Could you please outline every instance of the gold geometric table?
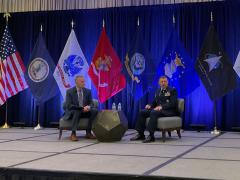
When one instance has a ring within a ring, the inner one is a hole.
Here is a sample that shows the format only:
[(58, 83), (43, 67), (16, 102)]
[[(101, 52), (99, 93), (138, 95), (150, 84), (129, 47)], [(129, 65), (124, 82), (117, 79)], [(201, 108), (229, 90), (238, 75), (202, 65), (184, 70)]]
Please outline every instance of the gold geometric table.
[(97, 139), (101, 142), (107, 142), (120, 141), (128, 128), (128, 122), (123, 112), (122, 111), (110, 110), (103, 110), (99, 112), (93, 124), (93, 129), (92, 129)]

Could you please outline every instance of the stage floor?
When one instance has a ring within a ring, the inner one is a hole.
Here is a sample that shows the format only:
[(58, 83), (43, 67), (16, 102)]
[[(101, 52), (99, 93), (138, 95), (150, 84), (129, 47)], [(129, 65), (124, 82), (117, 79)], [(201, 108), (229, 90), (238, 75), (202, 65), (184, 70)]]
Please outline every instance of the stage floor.
[(159, 132), (156, 133), (156, 142), (148, 144), (144, 144), (140, 142), (131, 142), (129, 139), (136, 134), (134, 130), (128, 130), (122, 140), (123, 141), (112, 143), (101, 143), (96, 140), (88, 140), (84, 139), (85, 131), (79, 131), (78, 135), (80, 138), (78, 142), (71, 142), (69, 139), (70, 131), (64, 131), (62, 140), (58, 140), (58, 129), (44, 129), (36, 131), (30, 128), (12, 128), (8, 129), (0, 129), (0, 167), (17, 168), (58, 171), (87, 172), (140, 175), (164, 176), (215, 179), (240, 179), (240, 133), (226, 132), (218, 136), (211, 135), (209, 132), (196, 132), (186, 131), (182, 133), (182, 139), (178, 139), (177, 134), (173, 132), (171, 138), (167, 138), (165, 144), (161, 140), (161, 136)]

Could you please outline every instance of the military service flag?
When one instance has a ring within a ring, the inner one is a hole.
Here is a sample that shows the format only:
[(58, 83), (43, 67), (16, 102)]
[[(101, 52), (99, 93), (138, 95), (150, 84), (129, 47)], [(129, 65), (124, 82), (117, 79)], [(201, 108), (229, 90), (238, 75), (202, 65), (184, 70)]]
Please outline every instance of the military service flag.
[(143, 34), (142, 30), (138, 24), (137, 29), (129, 50), (126, 55), (125, 60), (125, 68), (128, 79), (128, 82), (130, 82), (131, 89), (131, 93), (135, 100), (138, 100), (143, 96), (151, 89), (152, 85), (153, 77), (154, 79), (155, 69), (156, 69), (151, 58), (150, 54), (147, 49), (143, 36)]
[(239, 77), (240, 77), (240, 50), (237, 57), (237, 58), (234, 64), (233, 68)]
[(169, 83), (171, 86), (176, 88), (178, 92), (178, 96), (180, 97), (184, 97), (186, 96), (199, 86), (199, 79), (195, 70), (194, 67), (192, 60), (186, 51), (178, 36), (174, 26), (170, 35), (169, 39), (160, 63), (157, 69), (155, 80), (156, 84), (158, 82), (157, 80), (160, 76), (165, 75), (170, 80)]
[(224, 95), (231, 90), (235, 89), (237, 85), (236, 80), (236, 74), (233, 69), (233, 66), (230, 61), (221, 44), (217, 34), (215, 31), (214, 26), (215, 25), (211, 24), (208, 31), (204, 41), (203, 44), (200, 54), (197, 61), (195, 65), (195, 67), (212, 101)]
[(84, 76), (85, 82), (85, 87), (90, 89), (91, 87), (91, 82), (87, 72), (88, 72), (89, 66), (79, 44), (74, 30), (72, 29), (64, 48), (54, 72), (54, 77), (57, 83), (63, 97), (64, 98), (65, 98), (66, 92), (67, 90), (75, 85), (75, 77), (76, 75), (80, 75)]
[(88, 73), (94, 84), (97, 90), (98, 94), (99, 101), (102, 103), (116, 94), (126, 87), (126, 81), (121, 71), (122, 71), (122, 65), (119, 58), (111, 44), (111, 43), (106, 33), (105, 27), (103, 27), (94, 55), (92, 61), (91, 65), (89, 69)]

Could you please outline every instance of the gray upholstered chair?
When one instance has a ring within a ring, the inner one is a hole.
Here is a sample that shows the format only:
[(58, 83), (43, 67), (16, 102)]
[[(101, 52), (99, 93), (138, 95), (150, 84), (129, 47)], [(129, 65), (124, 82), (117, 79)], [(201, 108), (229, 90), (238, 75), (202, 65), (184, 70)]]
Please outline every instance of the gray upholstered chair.
[[(62, 131), (65, 130), (71, 130), (72, 126), (72, 121), (70, 120), (63, 120), (63, 118), (61, 118), (59, 122), (59, 140), (61, 139), (62, 135)], [(81, 120), (79, 122), (78, 126), (78, 130), (86, 130), (87, 128), (88, 123), (89, 119), (90, 118), (81, 118)], [(98, 100), (94, 99), (93, 100), (93, 106), (94, 108), (98, 108)], [(63, 106), (64, 108), (64, 105)]]
[[(178, 99), (178, 105), (177, 109), (179, 114), (178, 116), (166, 117), (162, 117), (158, 118), (157, 130), (163, 131), (162, 132), (162, 138), (163, 142), (165, 142), (166, 136), (166, 132), (168, 132), (168, 134), (171, 138), (171, 131), (176, 130), (179, 138), (181, 138), (181, 133), (180, 133), (182, 125), (182, 118), (181, 116), (184, 110), (184, 99)], [(146, 122), (147, 124), (150, 118), (149, 119), (148, 117)]]

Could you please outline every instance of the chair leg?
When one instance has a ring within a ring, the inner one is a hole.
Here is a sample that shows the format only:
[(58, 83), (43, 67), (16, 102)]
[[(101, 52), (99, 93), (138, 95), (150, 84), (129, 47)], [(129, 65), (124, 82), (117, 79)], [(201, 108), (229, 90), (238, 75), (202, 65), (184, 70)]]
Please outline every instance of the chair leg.
[(59, 140), (61, 140), (62, 134), (62, 130), (63, 129), (59, 128)]
[(179, 129), (177, 129), (177, 133), (179, 138), (181, 138), (181, 130)]
[(164, 129), (162, 132), (162, 138), (163, 142), (165, 142), (166, 136), (166, 131)]
[(171, 131), (168, 131), (168, 134), (170, 138), (171, 136)]

